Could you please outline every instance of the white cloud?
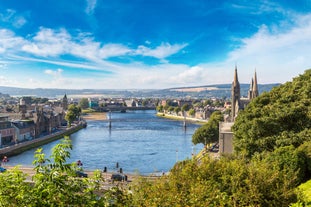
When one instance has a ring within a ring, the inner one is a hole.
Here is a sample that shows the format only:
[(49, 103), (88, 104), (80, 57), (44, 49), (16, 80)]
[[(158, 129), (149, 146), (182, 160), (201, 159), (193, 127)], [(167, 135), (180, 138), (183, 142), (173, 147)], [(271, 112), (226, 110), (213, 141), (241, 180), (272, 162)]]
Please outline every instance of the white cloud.
[(160, 45), (155, 48), (154, 49), (143, 46), (144, 45), (139, 46), (135, 53), (136, 54), (144, 56), (148, 56), (157, 58), (162, 59), (166, 58), (172, 55), (177, 53), (188, 45), (189, 44), (183, 43), (185, 44), (176, 44), (172, 45), (169, 43), (161, 43), (161, 45)]
[(60, 77), (63, 71), (63, 69), (60, 69), (60, 68), (56, 70), (47, 69), (43, 72), (46, 74), (51, 75), (55, 77)]
[(241, 40), (242, 46), (230, 53), (227, 63), (231, 62), (232, 63), (237, 62), (239, 66), (244, 67), (246, 71), (254, 70), (254, 68), (258, 68), (258, 76), (260, 76), (260, 72), (265, 77), (261, 82), (276, 82), (275, 80), (282, 82), (289, 81), (289, 77), (294, 77), (301, 73), (306, 69), (311, 68), (311, 64), (309, 60), (311, 59), (310, 47), (311, 39), (311, 15), (305, 16), (295, 16), (295, 25), (285, 31), (280, 27), (271, 29), (264, 25), (260, 28), (258, 32), (252, 36)]
[(16, 48), (17, 48), (25, 42), (23, 39), (24, 38), (16, 37), (15, 34), (10, 30), (4, 29), (0, 29), (0, 54), (3, 53), (7, 52), (9, 50), (16, 50)]
[(71, 37), (69, 33), (64, 29), (61, 29), (58, 31), (46, 28), (40, 28), (40, 30), (33, 38), (33, 39), (28, 41), (28, 43), (23, 45), (22, 48), (23, 51), (44, 57), (54, 56), (58, 56), (66, 53), (69, 48), (67, 47), (70, 45)]
[(95, 7), (96, 9), (97, 0), (86, 0), (87, 6), (86, 5), (86, 9), (85, 11), (88, 15), (93, 14)]
[(27, 23), (27, 21), (24, 17), (20, 15), (16, 15), (16, 11), (11, 9), (8, 9), (4, 12), (6, 13), (0, 13), (0, 21), (7, 23), (9, 23), (15, 27), (18, 28), (20, 28)]
[(74, 56), (97, 62), (101, 62), (102, 60), (107, 59), (111, 57), (128, 56), (134, 56), (139, 55), (153, 57), (164, 60), (163, 59), (177, 53), (185, 47), (188, 45), (186, 44), (177, 44), (163, 43), (155, 48), (150, 48), (140, 45), (137, 49), (133, 48), (129, 48), (128, 46), (122, 44), (112, 43), (103, 44), (95, 41), (91, 38), (89, 34), (80, 33), (75, 37), (68, 33), (68, 31), (64, 29), (55, 30), (47, 28), (40, 28), (40, 30), (35, 36), (21, 44), (22, 51), (38, 56), (45, 57), (58, 57), (62, 55), (68, 54)]
[[(55, 70), (48, 69), (43, 72), (52, 80), (50, 81), (38, 80), (38, 87), (87, 88), (164, 88), (182, 86), (204, 85), (222, 83), (231, 83), (235, 64), (237, 62), (239, 73), (239, 81), (248, 84), (256, 67), (259, 83), (278, 82), (284, 82), (289, 80), (306, 69), (311, 67), (310, 61), (311, 57), (310, 49), (311, 39), (311, 15), (296, 16), (290, 20), (294, 25), (284, 28), (283, 24), (279, 26), (274, 25), (270, 27), (263, 25), (259, 28), (258, 32), (249, 37), (240, 39), (242, 45), (228, 54), (228, 58), (224, 62), (204, 63), (193, 66), (182, 64), (171, 64), (164, 59), (181, 51), (189, 44), (174, 44), (163, 42), (157, 46), (152, 46), (151, 41), (146, 41), (144, 45), (134, 48), (127, 45), (116, 43), (103, 43), (95, 41), (91, 34), (79, 33), (75, 36), (71, 34), (65, 29), (58, 29), (40, 28), (35, 35), (24, 38), (15, 35), (12, 31), (5, 29), (0, 29), (0, 53), (3, 57), (10, 54), (10, 61), (33, 62), (52, 64), (64, 68)], [(128, 56), (134, 59), (137, 55), (161, 59), (160, 64), (152, 66), (139, 62), (124, 64), (109, 61), (109, 57)], [(66, 77), (64, 71), (65, 67), (80, 68), (87, 70), (99, 70), (112, 72), (108, 75), (76, 78)], [(76, 60), (61, 59), (64, 55), (74, 56)], [(15, 84), (2, 77), (0, 83)]]
[(7, 69), (8, 64), (6, 63), (8, 62), (4, 62), (0, 61), (0, 69)]
[(122, 56), (128, 54), (131, 52), (131, 49), (123, 45), (119, 44), (105, 44), (99, 51), (99, 56), (104, 59), (109, 58), (107, 57), (111, 57)]
[(183, 71), (175, 76), (172, 77), (172, 82), (179, 82), (185, 84), (190, 84), (201, 83), (203, 78), (203, 68), (199, 66), (195, 66)]

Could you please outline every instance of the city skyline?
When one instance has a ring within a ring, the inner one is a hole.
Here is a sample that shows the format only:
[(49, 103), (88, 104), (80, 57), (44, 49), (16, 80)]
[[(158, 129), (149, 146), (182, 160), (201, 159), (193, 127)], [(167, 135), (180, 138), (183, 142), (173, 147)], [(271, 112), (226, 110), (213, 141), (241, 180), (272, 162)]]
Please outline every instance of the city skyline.
[(49, 1), (21, 0), (0, 1), (0, 85), (26, 88), (113, 89), (155, 89), (231, 83), (236, 64), (240, 83), (249, 83), (256, 69), (259, 83), (283, 83), (311, 68), (309, 46), (311, 42), (311, 0), (301, 0), (291, 3), (287, 2), (262, 0), (250, 3), (243, 0), (223, 1), (151, 0), (147, 1), (139, 0), (128, 1), (122, 0), (109, 1), (103, 0)]

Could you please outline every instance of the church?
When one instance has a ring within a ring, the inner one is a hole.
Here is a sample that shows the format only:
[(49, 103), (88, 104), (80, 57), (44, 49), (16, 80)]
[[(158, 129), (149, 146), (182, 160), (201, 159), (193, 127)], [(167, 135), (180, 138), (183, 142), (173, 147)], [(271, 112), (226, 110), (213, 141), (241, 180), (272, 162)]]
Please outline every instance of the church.
[(254, 76), (251, 81), (249, 90), (247, 98), (241, 98), (240, 88), (240, 84), (238, 80), (237, 66), (236, 68), (235, 66), (234, 78), (231, 89), (232, 100), (231, 105), (231, 122), (234, 122), (239, 110), (243, 110), (250, 101), (258, 96), (259, 92), (258, 90), (257, 77), (256, 70)]
[(219, 125), (219, 153), (232, 153), (233, 151), (233, 134), (231, 130), (232, 125), (233, 126), (235, 119), (237, 116), (239, 111), (244, 109), (250, 102), (252, 99), (256, 98), (259, 94), (256, 71), (255, 70), (254, 76), (251, 80), (250, 87), (248, 91), (247, 97), (241, 97), (241, 93), (240, 84), (238, 78), (237, 66), (236, 65), (234, 73), (234, 77), (231, 88), (231, 100), (232, 98), (231, 105), (231, 112), (229, 122), (220, 122)]

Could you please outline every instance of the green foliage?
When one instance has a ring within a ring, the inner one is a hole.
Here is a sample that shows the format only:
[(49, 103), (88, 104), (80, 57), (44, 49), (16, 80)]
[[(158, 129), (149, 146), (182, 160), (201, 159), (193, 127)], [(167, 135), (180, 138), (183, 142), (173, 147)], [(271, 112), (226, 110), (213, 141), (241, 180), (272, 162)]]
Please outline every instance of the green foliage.
[(181, 108), (180, 107), (176, 107), (175, 106), (174, 111), (178, 116), (178, 114), (181, 110)]
[(188, 112), (190, 116), (196, 115), (195, 114), (195, 110), (194, 109), (190, 109), (189, 112)]
[(174, 107), (172, 106), (170, 106), (167, 110), (170, 112), (174, 111)]
[(81, 98), (80, 102), (79, 100), (79, 105), (81, 109), (85, 109), (89, 108), (89, 102), (87, 98)]
[(168, 176), (165, 176), (160, 179), (151, 182), (143, 179), (134, 184), (132, 188), (133, 192), (133, 202), (134, 206), (225, 206), (287, 206), (291, 203), (297, 201), (297, 196), (295, 190), (292, 186), (296, 182), (295, 177), (283, 171), (279, 171), (267, 162), (262, 162), (255, 160), (249, 162), (242, 158), (228, 157), (222, 157), (218, 160), (206, 157), (198, 163), (196, 160), (189, 160), (177, 163)]
[(163, 112), (164, 107), (162, 105), (158, 105), (156, 108), (157, 111), (159, 112)]
[(188, 111), (192, 108), (191, 107), (187, 102), (186, 104), (182, 105), (181, 110), (181, 111), (185, 112), (183, 111)]
[(288, 82), (278, 87), (273, 88), (269, 93), (264, 93), (252, 101), (238, 116), (233, 127), (234, 135), (234, 148), (237, 153), (242, 153), (249, 157), (253, 155), (255, 152), (272, 151), (276, 148), (283, 146), (287, 146), (292, 145), (297, 147), (306, 141), (311, 140), (311, 74), (311, 70), (307, 70), (304, 74), (296, 78), (294, 78), (292, 82)]
[(299, 200), (297, 203), (291, 205), (291, 207), (296, 207), (311, 206), (311, 180), (310, 180), (305, 183), (304, 183), (299, 186), (298, 185), (297, 191), (299, 192), (298, 196)]
[(69, 127), (71, 126), (72, 122), (80, 117), (81, 113), (81, 109), (80, 107), (73, 104), (70, 104), (68, 108), (67, 112), (65, 116), (65, 118), (68, 122)]
[(199, 143), (206, 144), (210, 144), (215, 142), (218, 141), (219, 135), (219, 122), (222, 121), (223, 121), (223, 116), (220, 111), (216, 111), (214, 112), (213, 112), (208, 122), (196, 130), (192, 137), (192, 140), (193, 144), (197, 144)]
[(89, 178), (78, 178), (75, 173), (78, 168), (76, 163), (67, 163), (66, 159), (70, 157), (71, 142), (68, 137), (53, 148), (51, 158), (47, 159), (43, 153), (42, 149), (38, 149), (35, 154), (35, 158), (34, 163), (36, 172), (31, 181), (25, 180), (28, 176), (22, 172), (17, 168), (5, 172), (0, 174), (0, 207), (31, 206), (127, 206), (131, 196), (121, 189), (117, 188), (110, 190), (103, 191), (100, 189), (102, 181), (102, 177), (100, 171), (95, 171), (93, 176)]

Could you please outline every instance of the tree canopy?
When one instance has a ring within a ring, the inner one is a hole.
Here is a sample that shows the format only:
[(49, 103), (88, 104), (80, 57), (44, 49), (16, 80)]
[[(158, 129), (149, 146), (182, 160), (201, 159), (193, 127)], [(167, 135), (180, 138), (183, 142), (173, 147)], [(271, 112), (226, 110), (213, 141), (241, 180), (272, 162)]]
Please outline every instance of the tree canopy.
[(269, 92), (265, 92), (251, 102), (245, 109), (246, 110), (240, 112), (233, 127), (234, 137), (234, 148), (237, 153), (243, 153), (248, 156), (252, 156), (255, 152), (272, 151), (281, 146), (285, 146), (292, 145), (297, 147), (306, 141), (311, 139), (311, 70), (307, 70), (304, 74), (294, 78), (292, 82), (288, 82), (284, 84), (274, 88)]
[(79, 100), (79, 106), (82, 108), (80, 109), (85, 109), (89, 108), (89, 102), (87, 98), (81, 98), (80, 102)]
[(223, 116), (220, 111), (216, 111), (212, 113), (208, 122), (202, 126), (198, 128), (195, 132), (192, 137), (192, 140), (193, 144), (197, 144), (199, 143), (206, 144), (210, 144), (214, 142), (217, 142), (219, 138), (219, 122), (222, 121), (223, 121)]
[(71, 126), (72, 122), (80, 117), (81, 113), (81, 109), (80, 107), (75, 105), (76, 104), (70, 104), (68, 108), (67, 112), (65, 116), (66, 121), (67, 120), (69, 128)]
[[(18, 169), (18, 167), (0, 174), (0, 206), (12, 207), (19, 206), (75, 206), (112, 206), (111, 202), (117, 206), (124, 206), (122, 198), (122, 192), (118, 189), (113, 189), (102, 192), (100, 186), (103, 180), (99, 171), (95, 171), (92, 177), (80, 179), (76, 174), (78, 167), (76, 163), (67, 163), (66, 161), (70, 156), (71, 143), (68, 137), (54, 147), (50, 159), (46, 158), (41, 148), (36, 151), (34, 163), (36, 172), (31, 181), (27, 181), (27, 175)], [(116, 197), (116, 192), (119, 197)]]

